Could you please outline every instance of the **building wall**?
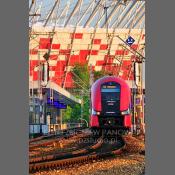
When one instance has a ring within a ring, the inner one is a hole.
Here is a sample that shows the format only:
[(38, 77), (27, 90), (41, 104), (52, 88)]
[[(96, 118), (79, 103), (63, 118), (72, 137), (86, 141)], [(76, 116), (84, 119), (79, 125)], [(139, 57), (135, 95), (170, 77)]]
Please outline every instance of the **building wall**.
[(115, 36), (119, 35), (123, 40), (126, 40), (130, 34), (135, 40), (132, 48), (140, 52), (143, 47), (145, 43), (145, 31), (142, 29), (117, 29), (114, 31), (111, 29), (109, 29), (109, 35), (114, 35), (112, 42), (106, 35), (106, 29), (99, 29), (87, 28), (83, 29), (79, 28), (74, 31), (74, 29), (68, 28), (57, 28), (53, 37), (52, 45), (51, 42), (52, 29), (50, 28), (34, 27), (33, 30), (30, 41), (29, 50), (30, 74), (30, 80), (37, 80), (39, 76), (38, 71), (38, 65), (40, 61), (43, 62), (45, 61), (43, 55), (51, 48), (51, 52), (49, 61), (50, 69), (50, 73), (49, 75), (51, 80), (59, 85), (62, 85), (65, 79), (65, 87), (69, 88), (73, 87), (72, 75), (70, 71), (73, 66), (77, 63), (92, 65), (92, 69), (99, 71), (103, 69), (110, 72), (120, 72), (119, 75), (122, 78), (126, 80), (133, 80), (133, 75), (132, 60), (135, 59), (135, 54), (128, 50), (123, 47), (124, 43), (120, 39)]

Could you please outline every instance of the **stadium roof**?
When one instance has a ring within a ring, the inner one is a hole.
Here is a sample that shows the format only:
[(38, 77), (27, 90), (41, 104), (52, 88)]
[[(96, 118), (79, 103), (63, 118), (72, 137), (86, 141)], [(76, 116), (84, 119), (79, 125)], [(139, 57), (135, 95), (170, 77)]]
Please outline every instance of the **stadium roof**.
[(141, 29), (145, 28), (145, 0), (29, 0), (29, 25), (31, 26), (35, 24), (45, 26), (69, 27), (80, 27), (84, 28), (88, 27), (99, 28), (116, 28)]

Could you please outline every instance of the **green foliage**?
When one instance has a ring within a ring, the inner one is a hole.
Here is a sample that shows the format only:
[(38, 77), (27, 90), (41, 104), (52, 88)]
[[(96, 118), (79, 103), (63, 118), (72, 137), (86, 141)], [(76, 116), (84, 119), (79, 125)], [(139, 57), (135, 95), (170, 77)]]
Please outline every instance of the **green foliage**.
[[(81, 92), (80, 94), (76, 94), (75, 96), (83, 101), (82, 107), (82, 109), (80, 105), (75, 105), (73, 108), (69, 107), (63, 112), (63, 122), (78, 122), (78, 119), (81, 118), (81, 114), (82, 112), (82, 117), (88, 121), (89, 121), (90, 111), (90, 94), (87, 92), (89, 92), (90, 84), (90, 75), (88, 67), (88, 64), (81, 64), (77, 63), (72, 70), (73, 78), (73, 79), (75, 83), (75, 88), (80, 92)], [(105, 72), (103, 71), (93, 71), (94, 77), (94, 81), (104, 76), (105, 76)]]
[(83, 112), (82, 118), (87, 119), (85, 120), (89, 121), (90, 111), (89, 112), (90, 108), (90, 97), (88, 96), (84, 96), (83, 99), (83, 109), (82, 114)]
[(63, 124), (65, 122), (69, 122), (71, 120), (72, 108), (69, 106), (67, 106), (67, 109), (62, 110), (62, 115), (63, 117), (62, 121), (63, 119)]
[(63, 123), (72, 122), (77, 122), (78, 118), (79, 119), (81, 115), (81, 106), (77, 104), (73, 107), (68, 106), (66, 110), (65, 108), (62, 113), (63, 117)]
[(94, 79), (95, 81), (100, 78), (104, 77), (106, 74), (104, 70), (100, 71), (96, 71), (92, 72), (94, 73)]
[(75, 87), (76, 85), (76, 88), (84, 87), (88, 89), (89, 87), (89, 75), (88, 66), (87, 64), (81, 65), (83, 64), (76, 63), (72, 71), (73, 73), (73, 79), (75, 83), (76, 81)]
[(72, 112), (71, 117), (74, 121), (78, 121), (76, 120), (81, 117), (81, 106), (77, 104), (78, 105), (76, 105), (72, 108)]

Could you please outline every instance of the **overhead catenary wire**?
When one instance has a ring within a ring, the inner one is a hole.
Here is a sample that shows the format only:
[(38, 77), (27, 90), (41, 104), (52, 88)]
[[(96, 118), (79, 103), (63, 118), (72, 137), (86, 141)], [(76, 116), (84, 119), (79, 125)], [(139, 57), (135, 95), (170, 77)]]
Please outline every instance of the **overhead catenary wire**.
[(84, 82), (81, 78), (72, 71), (70, 72), (75, 76), (88, 88), (88, 84)]
[[(75, 33), (77, 29), (78, 19), (79, 21), (80, 16), (78, 15), (78, 17), (75, 25), (74, 30), (72, 34), (71, 42), (68, 46), (68, 50), (69, 48), (71, 53), (72, 52), (72, 48), (73, 46)], [(66, 70), (65, 69), (64, 77), (62, 85), (63, 89), (65, 86), (66, 80), (68, 71)], [(78, 7), (76, 6), (79, 5), (79, 7), (78, 14), (80, 14), (82, 4), (83, 0), (81, 0), (79, 4), (77, 1), (77, 3), (74, 8), (74, 9)], [(66, 67), (69, 66), (70, 58), (71, 58), (71, 54), (70, 54), (67, 59), (67, 62)]]

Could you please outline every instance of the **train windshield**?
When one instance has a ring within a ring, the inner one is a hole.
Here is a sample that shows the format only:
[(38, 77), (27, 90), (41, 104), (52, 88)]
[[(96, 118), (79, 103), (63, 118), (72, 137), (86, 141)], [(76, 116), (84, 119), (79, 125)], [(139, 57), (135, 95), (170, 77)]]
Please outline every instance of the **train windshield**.
[(116, 88), (114, 89), (101, 89), (101, 92), (120, 92), (120, 89)]
[(109, 83), (104, 85), (102, 85), (101, 90), (101, 92), (120, 92), (120, 86), (115, 83), (115, 84), (112, 82)]

